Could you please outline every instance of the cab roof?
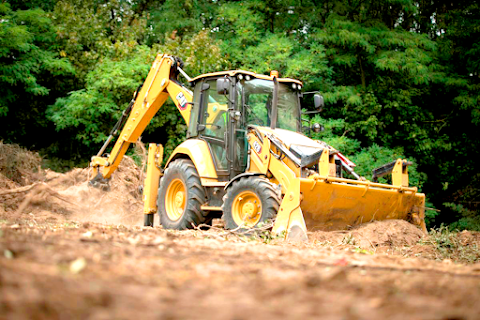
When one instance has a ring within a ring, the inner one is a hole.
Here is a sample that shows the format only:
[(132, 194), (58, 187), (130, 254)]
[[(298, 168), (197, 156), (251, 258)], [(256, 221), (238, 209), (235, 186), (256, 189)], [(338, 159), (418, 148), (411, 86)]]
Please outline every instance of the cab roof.
[[(239, 74), (246, 75), (248, 75), (255, 78), (273, 81), (273, 77), (269, 75), (259, 74), (250, 71), (240, 70), (229, 70), (231, 71), (226, 71), (214, 72), (200, 75), (190, 80), (190, 82), (194, 82), (200, 79), (212, 77), (224, 76), (226, 75), (231, 76), (235, 76)], [(278, 81), (281, 82), (295, 83), (303, 86), (302, 82), (298, 80), (289, 78), (277, 78)]]

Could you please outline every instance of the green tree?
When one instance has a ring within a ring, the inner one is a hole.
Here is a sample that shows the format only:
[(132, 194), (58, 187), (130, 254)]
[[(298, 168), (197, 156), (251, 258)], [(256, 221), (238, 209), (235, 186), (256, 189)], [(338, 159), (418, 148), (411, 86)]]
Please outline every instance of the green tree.
[(108, 1), (61, 0), (57, 2), (51, 15), (56, 27), (59, 40), (64, 43), (61, 54), (69, 59), (77, 70), (77, 80), (81, 87), (87, 73), (105, 58), (116, 59), (122, 59), (135, 52), (135, 48), (144, 38), (146, 31), (146, 12), (137, 12), (137, 9), (143, 2), (118, 0)]
[[(158, 52), (166, 52), (180, 56), (188, 63), (186, 71), (195, 74), (216, 68), (220, 68), (223, 60), (217, 47), (211, 44), (207, 32), (201, 32), (195, 36), (181, 41), (180, 40), (169, 42), (164, 46), (155, 45), (153, 49), (146, 46), (136, 46), (134, 51), (128, 56), (122, 59), (105, 59), (87, 74), (85, 88), (72, 92), (66, 97), (57, 99), (54, 105), (49, 108), (48, 113), (49, 119), (54, 122), (58, 131), (75, 132), (75, 139), (81, 144), (85, 145), (90, 152), (84, 156), (89, 157), (98, 150), (109, 133), (111, 128), (115, 123), (132, 98), (132, 94), (143, 82)], [(143, 141), (148, 142), (164, 143), (166, 155), (172, 152), (174, 147), (184, 140), (186, 135), (186, 126), (172, 102), (168, 102), (154, 118), (146, 130)]]
[[(45, 116), (46, 105), (57, 95), (64, 93), (69, 87), (69, 80), (75, 72), (68, 60), (60, 57), (55, 31), (51, 21), (42, 9), (12, 11), (8, 3), (1, 3), (0, 8), (0, 124), (1, 129), (0, 138), (10, 142), (17, 142), (29, 146), (47, 146), (50, 133)], [(43, 136), (46, 140), (32, 140), (33, 135)]]
[(148, 47), (137, 46), (136, 52), (131, 58), (120, 61), (105, 59), (87, 74), (85, 89), (74, 91), (64, 98), (59, 98), (48, 111), (49, 118), (55, 123), (58, 130), (74, 127), (76, 131), (76, 139), (87, 146), (93, 146), (98, 145), (106, 139), (110, 128), (120, 116), (123, 109), (128, 105), (133, 93), (149, 71), (154, 56)]
[(479, 71), (480, 61), (479, 54), (480, 31), (479, 27), (480, 7), (477, 1), (436, 1), (425, 8), (436, 18), (430, 21), (424, 18), (424, 24), (438, 44), (438, 57), (447, 74), (444, 85), (431, 90), (436, 97), (434, 102), (441, 115), (435, 120), (438, 124), (438, 130), (448, 137), (448, 144), (451, 149), (439, 154), (431, 153), (430, 156), (439, 162), (438, 170), (441, 174), (432, 177), (432, 181), (437, 187), (431, 191), (437, 195), (439, 202), (444, 204), (439, 220), (449, 223), (459, 219), (455, 226), (463, 228), (479, 228), (478, 218), (480, 214), (477, 203), (479, 191), (478, 178), (478, 163), (480, 159), (480, 143), (477, 138), (480, 127), (480, 100), (479, 94), (480, 84)]

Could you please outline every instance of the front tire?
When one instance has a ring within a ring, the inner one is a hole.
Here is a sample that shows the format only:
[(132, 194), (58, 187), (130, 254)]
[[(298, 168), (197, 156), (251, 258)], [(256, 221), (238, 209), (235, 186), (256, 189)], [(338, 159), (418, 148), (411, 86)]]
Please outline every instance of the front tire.
[(166, 229), (173, 229), (178, 230), (191, 229), (201, 224), (206, 222), (207, 213), (201, 210), (201, 205), (205, 203), (206, 199), (205, 191), (201, 184), (200, 178), (194, 165), (190, 160), (184, 159), (178, 159), (169, 164), (161, 180), (157, 200), (158, 212), (162, 226)]
[(279, 209), (281, 200), (278, 190), (275, 186), (266, 179), (258, 176), (252, 177), (244, 177), (235, 182), (227, 189), (227, 193), (224, 197), (223, 212), (223, 218), (226, 229), (236, 229), (240, 227), (241, 230), (246, 230), (250, 228), (254, 228), (275, 218)]

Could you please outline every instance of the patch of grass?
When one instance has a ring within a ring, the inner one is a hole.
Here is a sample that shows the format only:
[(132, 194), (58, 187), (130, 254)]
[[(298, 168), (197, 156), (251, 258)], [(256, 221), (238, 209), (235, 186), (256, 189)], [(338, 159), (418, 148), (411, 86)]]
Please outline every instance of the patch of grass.
[(269, 230), (263, 230), (259, 229), (261, 230), (251, 233), (250, 238), (251, 241), (258, 241), (262, 242), (266, 244), (270, 244), (273, 240), (283, 240), (285, 237), (285, 231), (282, 232), (278, 234), (274, 234)]
[(468, 263), (474, 263), (480, 260), (480, 249), (476, 243), (463, 243), (458, 231), (452, 231), (446, 226), (442, 225), (437, 229), (431, 229), (428, 238), (420, 240), (419, 244), (433, 245), (438, 255), (440, 260), (449, 259), (455, 262)]
[(365, 254), (372, 255), (375, 253), (361, 248), (360, 247), (356, 247), (351, 250), (351, 251), (355, 253)]
[(70, 228), (78, 228), (79, 226), (77, 222), (72, 221), (70, 222), (66, 222), (62, 225), (65, 227)]
[(342, 240), (342, 244), (347, 245), (355, 245), (355, 239), (353, 235), (349, 233), (350, 234), (345, 235), (343, 239)]

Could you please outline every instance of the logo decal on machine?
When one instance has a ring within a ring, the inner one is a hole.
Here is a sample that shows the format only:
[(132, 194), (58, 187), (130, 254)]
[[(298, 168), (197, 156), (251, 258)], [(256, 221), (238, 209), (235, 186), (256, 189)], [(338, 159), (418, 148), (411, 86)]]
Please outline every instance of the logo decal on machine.
[(261, 153), (262, 148), (260, 144), (256, 141), (253, 142), (253, 147), (255, 151), (259, 154)]
[(187, 100), (183, 93), (181, 91), (176, 97), (177, 100), (179, 104), (179, 108), (182, 110), (185, 110), (187, 105)]

